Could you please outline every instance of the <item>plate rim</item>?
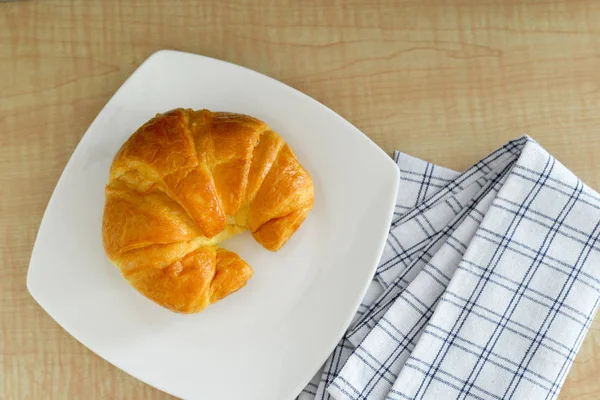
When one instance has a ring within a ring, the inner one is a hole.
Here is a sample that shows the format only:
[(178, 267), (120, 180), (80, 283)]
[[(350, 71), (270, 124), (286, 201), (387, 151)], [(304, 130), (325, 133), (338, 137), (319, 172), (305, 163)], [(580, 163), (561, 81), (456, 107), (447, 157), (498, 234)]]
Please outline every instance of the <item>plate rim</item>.
[[(53, 312), (44, 306), (44, 301), (39, 298), (33, 285), (32, 280), (37, 268), (32, 264), (42, 229), (48, 218), (48, 211), (51, 205), (56, 199), (56, 194), (64, 179), (65, 172), (71, 167), (74, 157), (86, 141), (90, 139), (89, 131), (100, 119), (120, 93), (126, 90), (135, 76), (146, 66), (159, 57), (169, 57), (173, 55), (182, 55), (202, 58), (204, 62), (220, 63), (269, 80), (291, 92), (317, 104), (324, 111), (335, 117), (342, 124), (346, 125), (356, 138), (362, 138), (362, 145), (368, 145), (381, 158), (387, 160), (383, 163), (388, 169), (391, 174), (390, 182), (391, 188), (386, 204), (388, 209), (387, 218), (381, 225), (384, 231), (381, 236), (377, 250), (372, 256), (373, 260), (368, 268), (369, 276), (373, 277), (381, 256), (393, 217), (393, 213), (399, 186), (400, 172), (397, 165), (390, 156), (369, 137), (347, 120), (330, 108), (314, 98), (283, 82), (262, 73), (241, 65), (199, 54), (170, 49), (159, 49), (143, 60), (137, 68), (132, 72), (107, 101), (87, 128), (69, 157), (53, 189), (40, 221), (30, 256), (26, 278), (26, 286), (29, 293), (39, 306), (67, 333), (90, 351), (108, 363), (138, 380), (152, 387), (177, 397), (183, 397), (174, 390), (165, 387), (159, 382), (152, 382), (139, 376), (136, 372), (122, 367), (97, 352), (91, 347), (84, 343), (85, 339), (74, 334), (59, 321)], [(372, 277), (364, 282), (351, 307), (353, 311), (345, 318), (345, 322), (339, 329), (334, 342), (328, 346), (328, 353), (314, 358), (321, 360), (313, 368), (308, 380), (302, 380), (290, 395), (292, 399), (298, 395), (327, 359), (340, 341), (355, 315), (368, 288), (372, 281)]]

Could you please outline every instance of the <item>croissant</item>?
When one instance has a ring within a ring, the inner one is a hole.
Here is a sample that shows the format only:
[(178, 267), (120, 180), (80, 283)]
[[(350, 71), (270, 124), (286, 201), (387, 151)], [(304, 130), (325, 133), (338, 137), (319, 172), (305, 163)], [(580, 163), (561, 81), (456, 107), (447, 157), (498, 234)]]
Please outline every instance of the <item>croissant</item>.
[(188, 313), (198, 312), (243, 287), (253, 274), (251, 267), (236, 254), (216, 246), (222, 241), (247, 229), (265, 249), (278, 251), (300, 226), (313, 206), (314, 192), (312, 179), (283, 139), (264, 122), (247, 115), (205, 110), (176, 109), (156, 116), (141, 127), (125, 142), (114, 158), (105, 192), (106, 199), (102, 227), (104, 248), (109, 260), (118, 267), (126, 280), (147, 298), (175, 312)]

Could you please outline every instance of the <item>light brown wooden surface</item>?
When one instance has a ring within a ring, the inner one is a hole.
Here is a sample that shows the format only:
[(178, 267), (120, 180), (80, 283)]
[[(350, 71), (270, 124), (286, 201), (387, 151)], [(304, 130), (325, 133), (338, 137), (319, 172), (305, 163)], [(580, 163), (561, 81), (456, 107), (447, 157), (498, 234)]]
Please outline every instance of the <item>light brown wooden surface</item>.
[[(0, 2), (0, 399), (166, 399), (171, 397), (143, 384), (100, 359), (69, 336), (29, 297), (24, 280), (37, 229), (57, 179), (81, 136), (108, 99), (138, 65), (155, 50), (169, 48), (193, 52), (237, 63), (274, 77), (314, 97), (348, 119), (387, 151), (398, 149), (459, 170), (510, 139), (527, 132), (591, 186), (600, 190), (600, 1), (496, 1), (478, 0), (434, 1), (411, 0), (297, 1), (131, 1), (51, 1)], [(560, 399), (600, 399), (600, 321), (596, 318), (564, 386)]]

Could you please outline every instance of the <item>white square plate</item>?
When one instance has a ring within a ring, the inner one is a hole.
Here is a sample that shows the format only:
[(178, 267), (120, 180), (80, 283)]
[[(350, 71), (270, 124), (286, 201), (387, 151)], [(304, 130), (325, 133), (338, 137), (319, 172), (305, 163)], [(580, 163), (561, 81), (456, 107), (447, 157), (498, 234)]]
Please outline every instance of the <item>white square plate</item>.
[[(183, 398), (210, 399), (280, 400), (293, 398), (318, 370), (349, 324), (370, 281), (384, 245), (390, 224), (400, 173), (391, 158), (351, 124), (315, 100), (275, 80), (242, 67), (198, 55), (172, 51), (159, 51), (146, 60), (113, 96), (88, 129), (63, 172), (45, 212), (30, 261), (26, 285), (34, 298), (65, 330), (101, 357), (137, 378), (164, 391)], [(196, 315), (179, 315), (162, 308), (137, 293), (108, 261), (103, 250), (101, 231), (105, 186), (113, 156), (129, 135), (156, 113), (179, 107), (239, 112), (264, 120), (290, 144), (300, 161), (312, 175), (315, 185), (315, 207), (301, 228), (277, 254), (266, 251), (246, 233), (228, 241), (223, 246), (240, 254), (256, 272), (245, 288)]]

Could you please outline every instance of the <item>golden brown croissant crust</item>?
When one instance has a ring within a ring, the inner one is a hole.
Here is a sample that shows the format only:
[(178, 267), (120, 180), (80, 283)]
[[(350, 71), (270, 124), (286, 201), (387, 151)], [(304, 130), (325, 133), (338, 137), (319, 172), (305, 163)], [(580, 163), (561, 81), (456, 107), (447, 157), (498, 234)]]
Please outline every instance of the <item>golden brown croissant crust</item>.
[(120, 149), (113, 161), (107, 186), (102, 230), (105, 251), (108, 257), (121, 271), (130, 284), (148, 298), (173, 311), (187, 313), (197, 312), (243, 287), (253, 274), (252, 268), (236, 254), (216, 246), (219, 242), (246, 229), (267, 249), (275, 251), (281, 248), (299, 227), (313, 206), (314, 193), (312, 180), (283, 139), (263, 122), (247, 115), (201, 110), (177, 109), (156, 116), (137, 130)]

